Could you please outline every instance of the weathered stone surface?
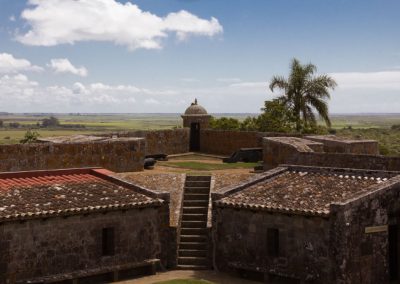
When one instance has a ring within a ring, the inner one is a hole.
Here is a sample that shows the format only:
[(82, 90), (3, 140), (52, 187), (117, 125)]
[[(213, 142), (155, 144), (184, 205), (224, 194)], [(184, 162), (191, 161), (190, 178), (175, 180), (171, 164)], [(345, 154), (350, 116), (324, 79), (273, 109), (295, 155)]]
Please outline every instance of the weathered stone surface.
[(145, 155), (158, 154), (174, 154), (185, 153), (189, 151), (189, 139), (190, 133), (188, 128), (182, 128), (180, 129), (166, 130), (140, 131), (136, 131), (118, 132), (106, 134), (99, 134), (99, 136), (118, 137), (138, 137), (145, 138)]
[(247, 148), (262, 147), (262, 138), (276, 136), (276, 137), (283, 136), (294, 136), (283, 133), (255, 132), (257, 131), (226, 131), (222, 130), (202, 129), (200, 132), (200, 148), (202, 152), (207, 153), (217, 154), (224, 155), (230, 155), (234, 152), (241, 148)]
[(265, 137), (263, 139), (263, 155), (264, 169), (270, 169), (282, 164), (304, 165), (309, 166), (332, 167), (379, 170), (394, 171), (400, 171), (400, 157), (388, 157), (377, 155), (354, 154), (344, 153), (330, 153), (310, 151), (306, 151), (281, 139), (276, 139)]
[[(234, 267), (265, 273), (267, 279), (269, 275), (280, 275), (305, 281), (315, 281), (315, 283), (334, 283), (329, 281), (333, 269), (329, 257), (329, 220), (318, 217), (307, 217), (296, 215), (270, 214), (266, 212), (214, 207), (213, 212), (213, 234), (215, 258), (214, 263), (220, 271), (234, 271)], [(267, 228), (279, 228), (279, 254), (275, 257), (269, 255), (268, 251)]]
[(144, 139), (138, 138), (136, 139), (127, 139), (103, 141), (99, 142), (75, 143), (64, 143), (56, 144), (52, 143), (38, 144), (27, 144), (5, 145), (0, 145), (0, 172), (7, 171), (42, 170), (88, 167), (102, 167), (116, 172), (129, 171), (138, 171), (143, 170), (145, 143)]
[(378, 155), (379, 151), (378, 142), (374, 140), (355, 140), (343, 138), (332, 135), (321, 135), (319, 136), (315, 135), (313, 136), (306, 136), (305, 138), (310, 140), (319, 142), (323, 143), (324, 147), (324, 152), (338, 153), (359, 154)]
[[(166, 242), (173, 241), (169, 238), (168, 217), (168, 205), (164, 206), (89, 214), (66, 217), (57, 217), (45, 219), (35, 219), (22, 222), (4, 222), (0, 226), (0, 282), (5, 283), (7, 279), (21, 280), (41, 276), (68, 273), (78, 270), (104, 267), (144, 261), (148, 259), (160, 258), (165, 266), (168, 255), (168, 247)], [(102, 256), (102, 229), (108, 227), (115, 227), (115, 256)]]

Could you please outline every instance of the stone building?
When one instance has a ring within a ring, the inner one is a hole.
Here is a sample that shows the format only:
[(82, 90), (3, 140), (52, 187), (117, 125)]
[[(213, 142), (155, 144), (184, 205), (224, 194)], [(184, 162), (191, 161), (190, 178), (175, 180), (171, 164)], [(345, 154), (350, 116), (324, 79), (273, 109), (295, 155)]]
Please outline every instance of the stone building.
[(128, 278), (140, 273), (153, 273), (155, 265), (167, 266), (169, 223), (169, 193), (157, 193), (114, 178), (109, 171), (102, 169), (73, 169), (64, 170), (0, 173), (0, 283), (96, 283)]
[(187, 127), (190, 128), (190, 132), (189, 151), (200, 151), (200, 130), (209, 128), (209, 123), (211, 116), (207, 112), (204, 107), (203, 107), (197, 103), (197, 98), (186, 110), (183, 116), (181, 116), (183, 119), (183, 127)]
[(244, 276), (273, 283), (387, 283), (400, 280), (400, 174), (393, 172), (310, 167), (300, 166), (282, 166), (266, 172), (252, 181), (214, 193), (212, 237), (214, 241), (214, 267), (219, 270), (238, 273)]

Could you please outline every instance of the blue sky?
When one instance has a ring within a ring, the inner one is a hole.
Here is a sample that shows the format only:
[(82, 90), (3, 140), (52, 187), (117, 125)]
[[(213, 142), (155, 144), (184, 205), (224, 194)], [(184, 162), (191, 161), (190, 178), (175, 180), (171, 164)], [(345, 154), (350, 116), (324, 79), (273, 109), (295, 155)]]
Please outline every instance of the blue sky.
[(331, 93), (330, 110), (334, 113), (347, 113), (400, 112), (400, 1), (316, 0), (297, 1), (239, 0), (144, 0), (138, 1), (88, 0), (71, 1), (61, 0), (40, 0), (22, 1), (0, 0), (0, 111), (19, 112), (182, 112), (195, 97), (210, 112), (258, 112), (264, 101), (279, 94), (268, 91), (268, 81), (274, 75), (287, 75), (290, 61), (294, 56), (305, 63), (311, 62), (318, 66), (318, 73), (328, 73), (338, 81), (338, 88)]

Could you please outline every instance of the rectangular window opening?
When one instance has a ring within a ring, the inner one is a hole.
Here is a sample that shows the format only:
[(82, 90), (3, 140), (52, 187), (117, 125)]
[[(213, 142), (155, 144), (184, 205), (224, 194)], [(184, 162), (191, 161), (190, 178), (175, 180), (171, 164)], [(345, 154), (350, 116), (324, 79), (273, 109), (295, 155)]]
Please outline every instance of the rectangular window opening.
[(275, 257), (279, 256), (279, 229), (273, 228), (268, 228), (267, 231), (267, 252), (269, 256), (271, 256)]
[(115, 251), (115, 242), (114, 238), (115, 236), (114, 229), (113, 227), (109, 227), (107, 228), (103, 228), (102, 231), (102, 255), (105, 256), (109, 256), (114, 255)]

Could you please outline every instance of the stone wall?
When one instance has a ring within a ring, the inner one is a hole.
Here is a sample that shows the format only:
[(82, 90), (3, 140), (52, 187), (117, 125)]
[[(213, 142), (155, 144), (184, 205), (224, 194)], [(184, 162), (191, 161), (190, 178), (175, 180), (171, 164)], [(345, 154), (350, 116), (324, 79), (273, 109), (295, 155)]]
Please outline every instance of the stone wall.
[(400, 171), (400, 157), (390, 157), (370, 155), (345, 154), (341, 153), (315, 153), (311, 152), (307, 153), (299, 152), (294, 155), (290, 156), (287, 160), (281, 162), (284, 164), (306, 165), (309, 166), (332, 167), (350, 168), (365, 169), (377, 170), (396, 171)]
[(264, 169), (270, 169), (282, 164), (287, 164), (311, 166), (347, 168), (365, 169), (394, 171), (400, 171), (400, 157), (388, 157), (377, 155), (349, 154), (347, 153), (334, 153), (316, 152), (311, 149), (297, 147), (284, 139), (263, 138), (263, 155)]
[(289, 136), (288, 134), (282, 133), (257, 132), (255, 131), (236, 131), (204, 129), (205, 130), (201, 130), (200, 139), (200, 146), (201, 152), (206, 153), (216, 154), (223, 155), (230, 155), (241, 148), (247, 148), (262, 147), (262, 138), (265, 137), (277, 136), (275, 137), (284, 136)]
[[(40, 219), (34, 219), (18, 222), (6, 222), (0, 225), (0, 283), (6, 283), (5, 279), (9, 279), (10, 283), (14, 280), (21, 280), (49, 275), (69, 273), (75, 271), (98, 268), (100, 273), (103, 268), (139, 263), (151, 259), (160, 258), (165, 265), (167, 256), (168, 248), (166, 232), (168, 228), (168, 204), (158, 207), (151, 207), (121, 211), (111, 211), (104, 213), (97, 213)], [(102, 228), (113, 227), (115, 239), (115, 254), (111, 256), (102, 256)]]
[[(214, 263), (220, 271), (234, 272), (237, 268), (264, 274), (267, 280), (271, 281), (276, 277), (285, 283), (298, 280), (315, 283), (331, 283), (332, 267), (329, 256), (329, 220), (321, 217), (307, 217), (299, 215), (288, 215), (263, 211), (257, 211), (216, 207), (213, 211), (213, 217)], [(268, 227), (279, 229), (279, 252), (277, 257), (269, 256), (267, 232)]]
[[(388, 230), (383, 230), (371, 233), (366, 233), (365, 229), (369, 227), (393, 225), (397, 225), (397, 242), (400, 246), (400, 204), (399, 200), (400, 188), (400, 175), (391, 179), (389, 186), (385, 185), (357, 199), (349, 201), (343, 204), (335, 204), (331, 205), (331, 213), (334, 217), (332, 221), (331, 231), (330, 250), (334, 256), (335, 277), (338, 283), (364, 283), (368, 284), (379, 283), (389, 283), (389, 263)], [(400, 256), (399, 249), (396, 255)], [(400, 272), (400, 262), (398, 268)]]
[(120, 132), (105, 134), (98, 134), (98, 136), (106, 136), (111, 137), (115, 136), (120, 137), (138, 137), (145, 138), (146, 142), (146, 155), (157, 154), (174, 154), (185, 153), (189, 151), (189, 146), (190, 130), (187, 128), (180, 128), (182, 129), (165, 130), (143, 131), (136, 131)]
[(359, 154), (379, 155), (379, 149), (378, 142), (374, 140), (354, 140), (342, 138), (332, 135), (325, 135), (321, 136), (306, 136), (305, 138), (310, 140), (319, 142), (324, 144), (324, 152), (338, 153)]
[(51, 143), (29, 144), (0, 145), (0, 172), (5, 171), (16, 171), (57, 169), (87, 167), (102, 167), (116, 172), (133, 171), (138, 171), (143, 170), (143, 166), (145, 146), (145, 140), (139, 139), (119, 139), (97, 142), (75, 143)]

